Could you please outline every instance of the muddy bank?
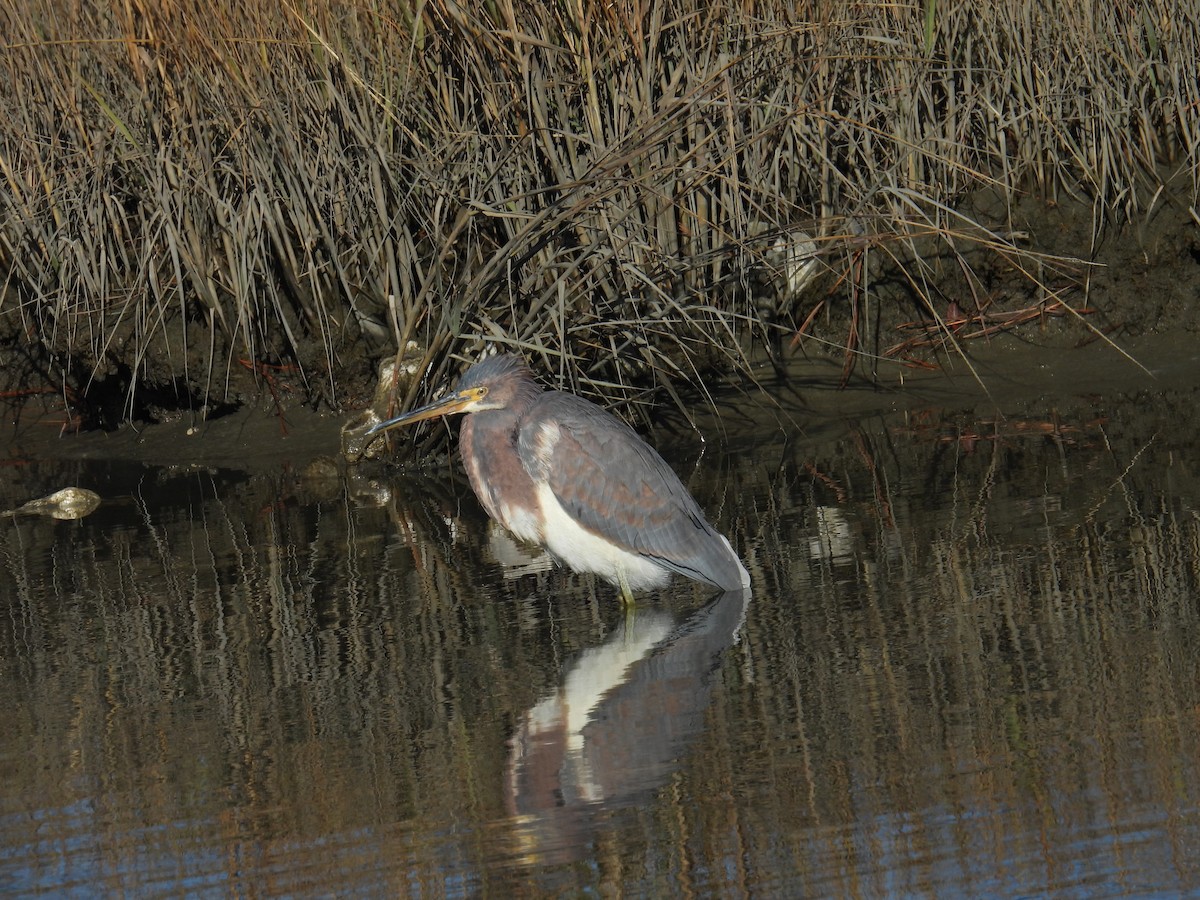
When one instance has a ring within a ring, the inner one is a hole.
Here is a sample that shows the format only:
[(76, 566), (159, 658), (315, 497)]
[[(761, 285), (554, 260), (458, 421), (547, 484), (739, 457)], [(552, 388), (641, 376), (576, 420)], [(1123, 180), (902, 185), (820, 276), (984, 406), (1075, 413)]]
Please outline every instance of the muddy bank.
[[(1035, 407), (1066, 410), (1104, 398), (1130, 398), (1144, 392), (1192, 391), (1200, 384), (1200, 349), (1191, 333), (1174, 332), (1123, 338), (1117, 347), (1098, 340), (1079, 347), (1077, 334), (1003, 336), (971, 345), (968, 359), (945, 357), (943, 370), (915, 369), (893, 362), (880, 366), (873, 382), (860, 374), (839, 390), (841, 363), (837, 358), (793, 357), (784, 377), (765, 371), (761, 385), (726, 388), (714, 396), (716, 408), (696, 407), (694, 431), (668, 409), (654, 440), (669, 454), (672, 448), (685, 455), (709, 441), (733, 447), (751, 445), (781, 434), (812, 437), (853, 419), (933, 411), (966, 411), (984, 419)], [(296, 407), (282, 412), (272, 403), (259, 403), (206, 422), (177, 421), (140, 427), (124, 426), (113, 431), (59, 436), (51, 424), (39, 423), (7, 426), (10, 466), (25, 460), (128, 460), (175, 468), (216, 467), (252, 472), (285, 469), (300, 472), (314, 464), (340, 460), (340, 431), (352, 415)]]

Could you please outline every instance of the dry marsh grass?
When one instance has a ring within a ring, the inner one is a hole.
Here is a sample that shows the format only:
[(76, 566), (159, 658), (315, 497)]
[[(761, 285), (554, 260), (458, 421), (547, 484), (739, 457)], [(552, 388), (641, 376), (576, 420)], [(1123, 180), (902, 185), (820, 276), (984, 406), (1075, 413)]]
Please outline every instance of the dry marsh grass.
[[(140, 0), (118, 5), (33, 0), (0, 8), (0, 259), (0, 340), (11, 352), (10, 382), (58, 389), (79, 411), (107, 406), (106, 420), (148, 418), (156, 405), (206, 412), (247, 392), (246, 377), (285, 373), (308, 400), (342, 405), (344, 385), (363, 378), (372, 361), (415, 339), (424, 347), (427, 381), (438, 382), (487, 339), (531, 355), (536, 365), (603, 395), (698, 384), (712, 370), (751, 376), (759, 348), (776, 353), (835, 306), (849, 365), (871, 340), (884, 277), (904, 283), (909, 309), (944, 327), (947, 278), (967, 279), (956, 306), (982, 313), (974, 251), (995, 256), (1038, 283), (1055, 265), (1016, 241), (1003, 222), (975, 221), (957, 209), (963, 196), (981, 189), (1085, 197), (1101, 219), (1129, 220), (1159, 200), (1166, 182), (1194, 199), (1200, 179), (1200, 9), (1182, 0), (1126, 5), (802, 3), (493, 3), (478, 9), (453, 3), (158, 3)], [(811, 247), (791, 251), (797, 229), (812, 237)]]

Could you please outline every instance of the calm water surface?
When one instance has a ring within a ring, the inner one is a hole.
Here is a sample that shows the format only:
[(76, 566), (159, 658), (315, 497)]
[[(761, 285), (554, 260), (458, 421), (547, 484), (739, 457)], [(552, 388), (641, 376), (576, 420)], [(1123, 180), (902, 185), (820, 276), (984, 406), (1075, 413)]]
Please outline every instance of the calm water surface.
[(12, 466), (2, 488), (4, 508), (72, 482), (99, 491), (107, 503), (83, 522), (0, 519), (0, 688), (7, 706), (0, 735), (0, 892), (10, 895), (267, 896), (755, 895), (760, 896), (1171, 896), (1200, 893), (1200, 532), (1194, 392), (1179, 391), (987, 412), (933, 412), (824, 423), (736, 441), (697, 460), (684, 440), (666, 453), (747, 561), (754, 597), (712, 597), (682, 582), (623, 613), (611, 588), (546, 566), (490, 529), (461, 478), (384, 479), (379, 472), (304, 477), (85, 463)]

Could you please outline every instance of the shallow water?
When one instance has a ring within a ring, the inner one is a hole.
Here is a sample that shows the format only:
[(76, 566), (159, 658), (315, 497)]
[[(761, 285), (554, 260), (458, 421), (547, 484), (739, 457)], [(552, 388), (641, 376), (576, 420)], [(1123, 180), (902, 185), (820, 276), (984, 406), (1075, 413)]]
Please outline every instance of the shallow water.
[(97, 462), (24, 464), (3, 484), (3, 509), (71, 482), (97, 490), (107, 501), (84, 521), (4, 520), (0, 534), (0, 688), (9, 706), (0, 738), (0, 891), (10, 894), (505, 896), (546, 894), (894, 896), (1169, 896), (1200, 891), (1200, 499), (1194, 419), (1198, 392), (1185, 390), (1009, 404), (1002, 412), (929, 410), (838, 419), (707, 450), (698, 462), (682, 440), (666, 452), (744, 557), (753, 579), (753, 599), (712, 596), (681, 582), (623, 614), (610, 587), (546, 567), (491, 530), (462, 479), (443, 471), (418, 479), (237, 473)]

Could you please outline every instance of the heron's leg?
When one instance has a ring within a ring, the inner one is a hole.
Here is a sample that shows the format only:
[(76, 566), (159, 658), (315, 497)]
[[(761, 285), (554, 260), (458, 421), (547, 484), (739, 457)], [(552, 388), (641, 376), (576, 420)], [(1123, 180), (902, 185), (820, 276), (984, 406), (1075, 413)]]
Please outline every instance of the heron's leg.
[(622, 606), (628, 611), (633, 609), (635, 605), (635, 600), (626, 578), (624, 572), (619, 572), (619, 583)]
[(635, 623), (637, 613), (635, 600), (624, 573), (620, 573), (620, 595), (624, 621), (624, 632), (627, 638), (634, 633)]

